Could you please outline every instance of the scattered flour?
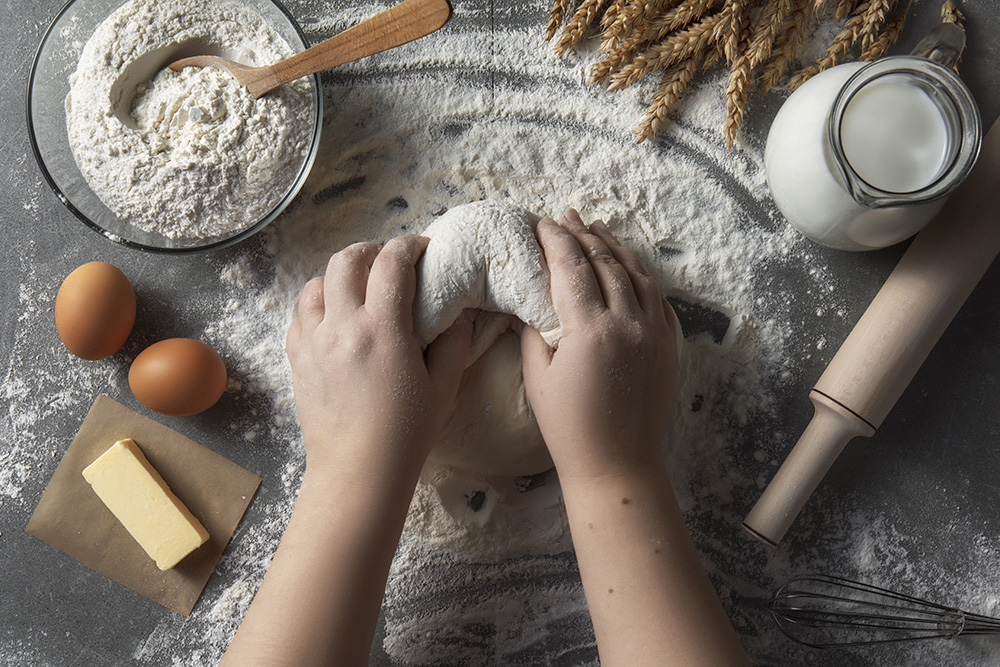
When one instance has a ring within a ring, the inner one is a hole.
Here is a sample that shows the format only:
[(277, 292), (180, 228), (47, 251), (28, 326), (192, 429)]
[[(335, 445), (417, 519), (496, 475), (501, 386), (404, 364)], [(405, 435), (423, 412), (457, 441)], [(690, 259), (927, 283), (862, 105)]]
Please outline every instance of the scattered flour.
[(228, 74), (213, 68), (188, 68), (179, 73), (165, 68), (137, 89), (131, 114), (132, 128), (116, 116), (110, 92), (126, 65), (141, 55), (162, 48), (193, 42), (221, 51), (224, 56), (251, 65), (269, 64), (292, 54), (290, 47), (253, 11), (228, 1), (168, 0), (152, 3), (132, 0), (105, 19), (85, 46), (66, 101), (69, 140), (78, 166), (95, 193), (116, 215), (140, 228), (170, 238), (203, 238), (223, 236), (253, 225), (276, 206), (299, 175), (312, 142), (313, 94), (309, 79), (300, 80), (256, 101)]
[[(687, 522), (721, 597), (757, 665), (996, 665), (996, 653), (976, 644), (930, 643), (878, 652), (817, 654), (785, 640), (760, 604), (783, 578), (812, 569), (862, 578), (936, 598), (957, 588), (952, 572), (969, 572), (976, 592), (952, 601), (985, 613), (997, 612), (996, 542), (972, 521), (957, 520), (949, 535), (971, 547), (967, 560), (948, 566), (918, 544), (919, 525), (907, 524), (900, 509), (842, 504), (810, 523), (819, 531), (769, 553), (740, 534), (739, 522), (798, 434), (787, 432), (788, 412), (808, 410), (804, 397), (790, 396), (818, 342), (801, 334), (815, 317), (843, 323), (850, 309), (834, 288), (838, 278), (809, 244), (777, 217), (763, 181), (762, 146), (751, 138), (729, 152), (721, 142), (721, 73), (701, 81), (674, 114), (662, 141), (633, 146), (628, 132), (644, 110), (644, 88), (608, 95), (585, 87), (587, 58), (553, 58), (541, 38), (545, 8), (509, 8), (490, 31), (484, 9), (457, 2), (451, 23), (437, 35), (325, 76), (327, 114), (319, 157), (297, 202), (260, 238), (260, 247), (219, 268), (222, 298), (214, 307), (204, 336), (224, 354), (231, 371), (230, 394), (257, 408), (232, 422), (233, 437), (281, 461), (279, 478), (266, 480), (268, 495), (256, 498), (190, 619), (167, 614), (132, 655), (138, 664), (203, 665), (219, 659), (263, 577), (290, 514), (304, 465), (282, 341), (300, 290), (309, 278), (322, 271), (330, 254), (352, 243), (424, 229), (447, 209), (484, 198), (506, 201), (540, 215), (555, 215), (572, 205), (588, 220), (600, 218), (646, 261), (668, 293), (687, 329), (676, 433), (664, 446)], [(595, 647), (556, 480), (475, 478), (432, 463), (418, 486), (385, 593), (383, 655), (373, 665), (597, 664)], [(43, 456), (57, 458), (61, 450), (44, 446), (31, 418), (54, 404), (85, 406), (97, 391), (127, 391), (123, 376), (90, 368), (67, 384), (64, 366), (18, 358), (47, 315), (37, 294), (54, 294), (58, 279), (31, 271), (25, 276), (24, 329), (12, 353), (4, 383), (4, 440), (20, 442), (1, 459), (0, 505), (26, 510), (21, 484)], [(387, 6), (381, 2), (349, 7), (301, 0), (292, 10), (317, 41)]]

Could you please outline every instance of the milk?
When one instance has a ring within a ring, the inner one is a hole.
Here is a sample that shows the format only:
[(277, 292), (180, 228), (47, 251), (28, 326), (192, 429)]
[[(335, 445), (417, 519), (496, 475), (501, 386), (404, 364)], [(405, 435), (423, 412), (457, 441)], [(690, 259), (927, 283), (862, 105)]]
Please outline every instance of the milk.
[(841, 145), (851, 167), (865, 181), (882, 190), (895, 193), (909, 193), (925, 188), (942, 175), (947, 155), (949, 132), (940, 108), (921, 86), (914, 85), (910, 77), (900, 74), (889, 74), (873, 81), (860, 90), (849, 102), (841, 120)]
[[(767, 179), (774, 201), (789, 222), (806, 236), (825, 245), (846, 250), (864, 250), (885, 247), (908, 238), (927, 224), (944, 204), (944, 196), (962, 180), (978, 154), (980, 120), (971, 96), (954, 74), (938, 64), (922, 58), (905, 56), (885, 59), (872, 63), (847, 63), (823, 72), (807, 81), (789, 97), (776, 116), (768, 136), (764, 159)], [(970, 138), (963, 132), (976, 130)], [(958, 100), (963, 90), (967, 99)]]

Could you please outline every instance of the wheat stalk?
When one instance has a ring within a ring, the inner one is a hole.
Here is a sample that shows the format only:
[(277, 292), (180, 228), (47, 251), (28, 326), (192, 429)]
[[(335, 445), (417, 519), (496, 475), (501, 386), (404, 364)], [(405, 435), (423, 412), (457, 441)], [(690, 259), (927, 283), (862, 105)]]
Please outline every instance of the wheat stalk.
[(912, 5), (913, 0), (909, 0), (904, 9), (891, 21), (886, 26), (879, 37), (868, 48), (863, 51), (859, 57), (860, 60), (871, 61), (878, 59), (884, 56), (888, 51), (897, 41), (904, 27), (907, 15)]
[(831, 45), (826, 50), (823, 56), (812, 64), (795, 75), (788, 84), (790, 88), (795, 89), (811, 77), (837, 64), (852, 46), (857, 42), (863, 21), (863, 15), (870, 3), (866, 0), (856, 7), (854, 14), (849, 17)]
[(554, 48), (557, 53), (563, 54), (576, 45), (581, 41), (590, 27), (597, 15), (608, 0), (584, 0), (565, 27)]
[[(648, 43), (643, 42), (640, 37), (657, 12), (669, 11), (679, 4), (680, 0), (629, 0), (611, 28), (605, 34), (601, 50), (607, 54), (604, 59), (594, 64), (588, 84), (603, 83), (613, 71), (625, 63), (631, 61), (640, 50), (648, 47)], [(626, 38), (626, 33), (632, 33)]]
[(895, 4), (895, 0), (871, 0), (867, 8), (862, 15), (862, 22), (859, 32), (862, 51), (867, 51), (874, 43), (877, 39), (885, 21), (886, 17)]
[(720, 16), (716, 14), (704, 18), (699, 22), (670, 36), (636, 56), (633, 61), (612, 76), (608, 90), (618, 90), (632, 85), (650, 72), (661, 70), (703, 53), (713, 41), (714, 30)]
[(613, 4), (609, 7), (602, 17), (601, 21), (602, 33), (602, 39), (600, 50), (605, 52), (611, 50), (622, 38), (624, 34), (624, 27), (625, 9), (629, 0), (614, 0)]
[(734, 145), (737, 132), (742, 122), (751, 86), (751, 72), (770, 55), (775, 39), (783, 26), (791, 8), (791, 0), (767, 0), (755, 24), (749, 45), (732, 65), (725, 95), (727, 112), (723, 128), (726, 141), (729, 146)]
[(565, 15), (568, 10), (572, 0), (555, 0), (551, 10), (546, 31), (546, 41), (551, 40), (558, 31), (564, 19)]
[(859, 0), (839, 0), (835, 13), (835, 19), (838, 23), (844, 21), (855, 12)]
[(942, 5), (940, 13), (942, 21), (946, 23), (954, 23), (960, 27), (963, 27), (964, 19), (965, 17), (952, 0), (946, 0)]
[(633, 36), (624, 42), (622, 46), (623, 50), (633, 55), (644, 45), (649, 45), (680, 29), (688, 26), (702, 19), (708, 11), (723, 0), (685, 0), (674, 7), (660, 13), (649, 22), (645, 30), (639, 31)]
[(654, 137), (666, 119), (667, 115), (687, 88), (701, 64), (699, 58), (691, 58), (670, 68), (666, 73), (654, 96), (654, 100), (646, 112), (643, 118), (632, 132), (638, 137), (637, 144)]
[[(733, 145), (755, 83), (763, 92), (771, 89), (781, 81), (798, 54), (814, 20), (821, 12), (841, 23), (841, 29), (821, 57), (791, 78), (788, 85), (792, 88), (859, 51), (862, 59), (880, 58), (897, 41), (914, 0), (892, 17), (899, 0), (554, 0), (546, 30), (546, 40), (559, 36), (553, 50), (561, 54), (578, 45), (592, 27), (599, 27), (601, 59), (592, 66), (590, 82), (606, 84), (609, 90), (626, 89), (654, 71), (665, 71), (646, 113), (634, 131), (640, 143), (654, 136), (700, 69), (704, 70), (721, 57), (731, 66), (725, 90), (726, 115), (723, 132), (729, 146)], [(941, 9), (943, 21), (962, 22), (962, 16), (951, 0), (946, 0)]]
[(796, 56), (806, 36), (817, 6), (814, 0), (794, 0), (784, 31), (775, 46), (771, 58), (765, 66), (761, 75), (760, 90), (766, 92), (778, 85)]

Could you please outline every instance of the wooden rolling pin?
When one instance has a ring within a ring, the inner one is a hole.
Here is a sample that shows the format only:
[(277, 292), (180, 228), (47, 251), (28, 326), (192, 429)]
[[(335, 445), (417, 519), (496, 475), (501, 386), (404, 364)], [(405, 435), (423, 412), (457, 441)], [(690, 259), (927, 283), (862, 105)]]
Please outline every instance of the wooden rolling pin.
[(914, 240), (809, 395), (815, 409), (814, 417), (744, 522), (744, 527), (755, 537), (776, 546), (850, 438), (873, 435), (1000, 250), (1000, 121), (996, 121), (984, 138), (981, 156), (966, 181), (955, 191), (941, 211)]

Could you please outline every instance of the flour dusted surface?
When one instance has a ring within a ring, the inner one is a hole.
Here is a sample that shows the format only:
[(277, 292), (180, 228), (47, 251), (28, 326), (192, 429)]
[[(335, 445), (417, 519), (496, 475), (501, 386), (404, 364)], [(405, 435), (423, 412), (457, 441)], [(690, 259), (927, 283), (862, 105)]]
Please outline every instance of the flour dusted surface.
[(150, 50), (193, 41), (222, 51), (225, 56), (250, 65), (269, 64), (292, 54), (290, 48), (258, 14), (234, 2), (187, 0), (130, 1), (122, 6), (100, 25), (84, 48), (66, 103), (68, 136), (78, 166), (94, 193), (119, 217), (148, 232), (171, 238), (206, 238), (226, 235), (252, 225), (274, 208), (297, 177), (311, 143), (312, 95), (307, 81), (295, 81), (256, 101), (230, 75), (212, 68), (188, 68), (179, 73), (164, 69), (138, 88), (131, 113), (134, 129), (116, 117), (109, 94), (114, 83), (127, 65)]
[[(0, 656), (15, 664), (52, 665), (52, 646), (89, 643), (91, 664), (203, 665), (217, 662), (251, 601), (287, 522), (304, 466), (283, 347), (284, 333), (303, 282), (322, 270), (330, 253), (351, 243), (424, 229), (448, 209), (487, 197), (510, 202), (543, 216), (575, 205), (587, 220), (604, 217), (661, 279), (688, 330), (677, 438), (664, 446), (700, 554), (759, 667), (941, 665), (992, 667), (998, 663), (995, 640), (931, 642), (869, 651), (813, 652), (792, 644), (776, 630), (761, 602), (787, 575), (816, 569), (863, 578), (980, 612), (997, 614), (1000, 579), (993, 509), (968, 506), (993, 497), (967, 487), (949, 466), (935, 465), (902, 496), (867, 486), (865, 494), (819, 492), (798, 522), (799, 535), (770, 553), (741, 533), (740, 522), (809, 418), (806, 393), (862, 305), (850, 302), (856, 286), (872, 287), (871, 258), (840, 259), (805, 242), (772, 213), (763, 179), (760, 143), (751, 139), (729, 152), (720, 141), (722, 75), (695, 88), (661, 140), (635, 148), (628, 132), (644, 111), (640, 90), (607, 95), (585, 87), (588, 56), (554, 59), (541, 39), (547, 6), (471, 0), (453, 3), (456, 15), (439, 35), (327, 75), (325, 139), (309, 181), (292, 209), (248, 245), (182, 263), (149, 261), (150, 270), (137, 281), (158, 290), (152, 300), (168, 308), (167, 327), (183, 324), (222, 352), (232, 373), (228, 397), (240, 410), (211, 418), (217, 441), (266, 479), (191, 618), (159, 613), (120, 592), (106, 608), (136, 617), (128, 635), (101, 644), (58, 621), (40, 620), (31, 636), (0, 638)], [(597, 665), (593, 639), (556, 485), (494, 487), (434, 465), (420, 484), (386, 591), (383, 628), (371, 665)], [(0, 452), (0, 501), (6, 514), (25, 519), (65, 445), (48, 437), (83, 415), (98, 391), (128, 397), (126, 366), (77, 364), (36, 346), (51, 336), (51, 302), (59, 283), (48, 265), (26, 263), (14, 339), (1, 396), (7, 402), (0, 428), (9, 449)], [(317, 42), (391, 4), (289, 0), (288, 6)], [(935, 454), (951, 456), (955, 441), (882, 439), (850, 448), (862, 464)], [(76, 578), (72, 591), (49, 588), (64, 615), (114, 586), (41, 549), (39, 569), (54, 563)], [(199, 297), (179, 303), (169, 278), (183, 278), (189, 266), (203, 266), (211, 275)], [(951, 517), (944, 525), (912, 514), (942, 497)], [(444, 510), (438, 489), (478, 500), (463, 513)], [(43, 201), (50, 195), (42, 181), (31, 195)], [(150, 275), (167, 266), (168, 279)], [(44, 254), (27, 246), (27, 258)]]

